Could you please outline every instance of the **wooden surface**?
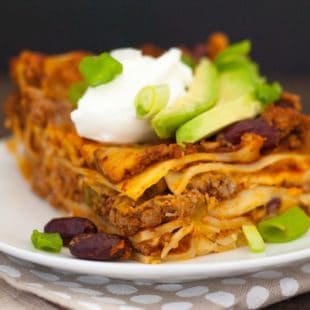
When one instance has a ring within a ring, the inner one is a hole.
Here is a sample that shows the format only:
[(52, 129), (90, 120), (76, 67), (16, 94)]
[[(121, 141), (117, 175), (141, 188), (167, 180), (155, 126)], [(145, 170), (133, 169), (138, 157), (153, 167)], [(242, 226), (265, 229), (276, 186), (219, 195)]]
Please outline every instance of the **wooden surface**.
[[(287, 90), (293, 91), (301, 95), (304, 106), (304, 110), (308, 113), (310, 113), (310, 75), (306, 76), (284, 76), (273, 75), (273, 78), (278, 79), (284, 86)], [(286, 301), (270, 306), (265, 309), (297, 310), (310, 309), (310, 292), (290, 299)], [(21, 293), (12, 288), (7, 288), (7, 290), (1, 289), (0, 301), (8, 302), (11, 298), (13, 303), (15, 303), (16, 307), (15, 309), (30, 309), (29, 305), (29, 294)], [(13, 88), (5, 74), (0, 77), (0, 103), (2, 107), (6, 96)], [(45, 301), (39, 299), (33, 306), (39, 306), (43, 309), (56, 309), (55, 306), (48, 303), (45, 304)], [(3, 108), (1, 108), (0, 119), (0, 137), (5, 137), (8, 133), (3, 126)], [(31, 309), (37, 309), (36, 307)]]

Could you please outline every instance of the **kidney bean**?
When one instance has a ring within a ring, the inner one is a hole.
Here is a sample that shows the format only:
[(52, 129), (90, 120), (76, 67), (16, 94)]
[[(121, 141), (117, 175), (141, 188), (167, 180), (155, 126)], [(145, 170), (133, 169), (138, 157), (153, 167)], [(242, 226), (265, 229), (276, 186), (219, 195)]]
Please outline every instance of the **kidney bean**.
[(266, 211), (267, 215), (273, 215), (277, 214), (277, 212), (281, 206), (281, 199), (277, 197), (273, 198), (266, 204)]
[(273, 127), (269, 125), (266, 121), (261, 118), (254, 119), (244, 120), (230, 126), (223, 133), (225, 141), (226, 140), (233, 144), (236, 144), (240, 143), (241, 138), (244, 133), (250, 132), (255, 133), (265, 138), (263, 148), (268, 149), (276, 146), (278, 141), (278, 137), (277, 130)]
[(109, 235), (105, 233), (97, 233), (95, 234), (84, 234), (74, 237), (69, 244), (69, 248), (72, 255), (82, 259), (97, 260), (103, 261), (114, 260), (118, 260), (120, 259), (125, 260), (129, 258), (131, 254), (131, 247), (128, 241), (120, 236), (114, 235)]
[(64, 246), (68, 246), (73, 237), (85, 233), (97, 233), (97, 228), (95, 224), (87, 218), (75, 217), (65, 217), (53, 219), (45, 225), (44, 230), (46, 233), (59, 232), (63, 240)]

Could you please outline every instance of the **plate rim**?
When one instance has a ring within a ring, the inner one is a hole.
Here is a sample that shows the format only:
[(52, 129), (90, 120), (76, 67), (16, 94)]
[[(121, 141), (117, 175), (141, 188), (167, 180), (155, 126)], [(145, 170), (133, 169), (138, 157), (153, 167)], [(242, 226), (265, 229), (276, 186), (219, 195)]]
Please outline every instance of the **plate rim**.
[[(224, 273), (231, 273), (236, 272), (240, 275), (248, 273), (256, 269), (268, 268), (277, 265), (286, 265), (293, 262), (298, 262), (310, 257), (310, 248), (301, 249), (297, 251), (267, 256), (260, 255), (254, 258), (248, 259), (236, 260), (228, 262), (198, 262), (178, 263), (146, 264), (132, 261), (128, 262), (111, 262), (83, 260), (72, 257), (57, 256), (58, 254), (43, 253), (19, 248), (0, 241), (0, 251), (4, 253), (23, 260), (48, 267), (60, 269), (83, 274), (101, 275), (103, 276), (108, 273), (116, 275), (110, 277), (126, 280), (126, 278), (141, 275), (141, 278), (151, 280), (160, 273), (164, 273), (165, 277), (174, 276), (182, 267), (182, 278), (190, 278), (197, 274), (207, 274), (199, 279), (208, 278), (225, 277)], [(214, 274), (215, 269), (221, 272), (220, 277)], [(124, 278), (120, 277), (119, 274), (127, 275)], [(112, 271), (116, 269), (116, 273)]]

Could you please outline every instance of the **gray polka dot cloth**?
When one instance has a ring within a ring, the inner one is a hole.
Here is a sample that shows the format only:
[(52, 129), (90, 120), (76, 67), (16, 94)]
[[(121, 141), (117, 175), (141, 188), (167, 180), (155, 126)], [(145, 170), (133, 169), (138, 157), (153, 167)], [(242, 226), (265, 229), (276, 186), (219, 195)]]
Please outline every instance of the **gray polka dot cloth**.
[(147, 309), (177, 310), (198, 309), (258, 309), (271, 304), (310, 290), (310, 265), (309, 261), (299, 263), (290, 267), (270, 269), (234, 278), (210, 279), (187, 283), (154, 283), (139, 281), (133, 282), (109, 279), (102, 276), (81, 275), (55, 269), (44, 267), (20, 260), (0, 253), (0, 277), (9, 284), (17, 289), (31, 293), (52, 302), (71, 309), (99, 310), (103, 309), (108, 310), (113, 309), (124, 310)]

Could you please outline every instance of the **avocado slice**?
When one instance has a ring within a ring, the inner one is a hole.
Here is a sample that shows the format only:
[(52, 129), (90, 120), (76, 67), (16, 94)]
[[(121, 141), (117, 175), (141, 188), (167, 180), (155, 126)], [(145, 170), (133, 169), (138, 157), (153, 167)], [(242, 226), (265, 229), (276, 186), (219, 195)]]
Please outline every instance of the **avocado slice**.
[(161, 138), (168, 138), (173, 136), (177, 128), (189, 120), (211, 108), (216, 102), (218, 91), (218, 74), (215, 65), (206, 59), (202, 59), (196, 68), (193, 81), (186, 95), (178, 99), (173, 106), (169, 106), (164, 109), (155, 116), (152, 121), (152, 125), (157, 135)]
[(215, 60), (215, 64), (219, 73), (218, 82), (218, 98), (216, 106), (210, 110), (202, 113), (179, 127), (176, 132), (176, 139), (178, 143), (194, 143), (201, 139), (208, 137), (227, 126), (234, 123), (248, 118), (252, 118), (261, 112), (265, 105), (278, 99), (282, 91), (280, 85), (276, 84), (267, 84), (264, 77), (260, 75), (258, 66), (249, 58), (249, 54), (251, 46), (249, 41), (243, 41), (232, 45), (220, 53)]
[(249, 66), (241, 66), (231, 70), (223, 72), (224, 73), (219, 74), (219, 93), (218, 104), (226, 103), (227, 102), (232, 101), (246, 94), (254, 91), (258, 82), (260, 81), (260, 78), (255, 67)]
[(230, 67), (230, 70), (225, 70), (219, 74), (219, 92), (217, 104), (212, 109), (201, 114), (179, 127), (176, 133), (176, 139), (178, 143), (193, 143), (203, 138), (209, 137), (218, 131), (227, 126), (238, 121), (254, 117), (262, 111), (262, 103), (256, 99), (255, 94), (256, 84), (262, 80), (258, 73), (257, 67), (249, 61), (248, 62), (236, 65)]
[(212, 135), (216, 132), (229, 125), (238, 121), (254, 117), (261, 112), (262, 107), (260, 102), (256, 100), (253, 94), (249, 93), (232, 101), (217, 105), (210, 110), (199, 115), (186, 123), (179, 128), (176, 133), (176, 139), (178, 143), (194, 143), (201, 139)]

